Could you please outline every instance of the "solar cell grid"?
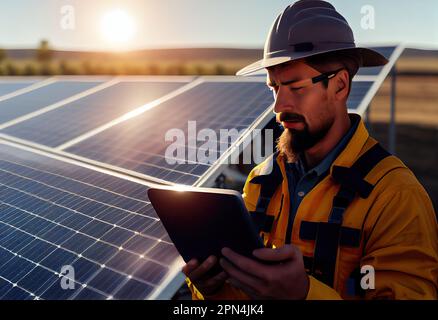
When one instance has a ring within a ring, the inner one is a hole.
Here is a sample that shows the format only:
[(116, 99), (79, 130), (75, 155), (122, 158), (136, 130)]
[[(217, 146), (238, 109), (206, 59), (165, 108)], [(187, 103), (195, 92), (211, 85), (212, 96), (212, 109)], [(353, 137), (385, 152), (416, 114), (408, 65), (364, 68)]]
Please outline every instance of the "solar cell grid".
[[(148, 201), (145, 186), (71, 164), (1, 144), (0, 149), (0, 262), (0, 299), (40, 298), (45, 299), (93, 299), (124, 298), (144, 299), (153, 292), (169, 272), (170, 264), (174, 262), (178, 255)], [(75, 290), (62, 290), (59, 274), (63, 265), (72, 265), (75, 271)]]

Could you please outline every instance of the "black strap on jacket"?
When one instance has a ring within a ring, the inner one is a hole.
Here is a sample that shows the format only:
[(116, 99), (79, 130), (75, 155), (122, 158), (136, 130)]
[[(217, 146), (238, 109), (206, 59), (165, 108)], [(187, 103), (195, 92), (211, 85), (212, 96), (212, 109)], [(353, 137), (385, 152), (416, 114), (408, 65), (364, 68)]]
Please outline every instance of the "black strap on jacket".
[(343, 217), (347, 208), (353, 201), (357, 195), (362, 198), (367, 198), (373, 189), (375, 187), (363, 179), (381, 160), (391, 155), (377, 143), (361, 156), (350, 168), (338, 166), (333, 166), (332, 177), (341, 187), (334, 198), (332, 207), (328, 222), (316, 222), (302, 221), (300, 228), (300, 238), (304, 240), (315, 240), (315, 244), (314, 255), (311, 263), (308, 262), (309, 272), (318, 279), (328, 285), (333, 287), (335, 270), (339, 246), (359, 247), (361, 236), (361, 230), (346, 227), (342, 227)]
[(257, 231), (270, 232), (274, 221), (274, 216), (267, 214), (267, 209), (271, 199), (276, 191), (279, 185), (281, 185), (283, 179), (281, 171), (278, 165), (276, 160), (278, 155), (278, 151), (272, 156), (273, 158), (272, 171), (268, 175), (258, 176), (254, 177), (250, 182), (256, 184), (261, 184), (260, 191), (258, 200), (255, 211), (251, 212), (250, 216), (257, 229)]
[[(382, 160), (390, 155), (380, 144), (376, 144), (366, 152), (350, 167), (333, 166), (332, 177), (341, 186), (339, 191), (334, 198), (332, 207), (328, 222), (319, 222), (301, 221), (299, 237), (303, 240), (316, 240), (313, 258), (304, 256), (305, 268), (316, 278), (330, 286), (333, 286), (337, 255), (339, 246), (359, 247), (361, 238), (361, 230), (342, 226), (344, 212), (357, 195), (362, 198), (367, 198), (375, 187), (364, 180), (367, 174)], [(258, 176), (252, 179), (250, 183), (261, 184), (260, 194), (255, 211), (250, 214), (259, 231), (270, 232), (274, 221), (273, 216), (267, 214), (267, 208), (272, 197), (283, 179), (280, 169), (276, 161), (278, 153), (274, 153), (273, 158), (273, 165), (272, 172), (268, 175)]]

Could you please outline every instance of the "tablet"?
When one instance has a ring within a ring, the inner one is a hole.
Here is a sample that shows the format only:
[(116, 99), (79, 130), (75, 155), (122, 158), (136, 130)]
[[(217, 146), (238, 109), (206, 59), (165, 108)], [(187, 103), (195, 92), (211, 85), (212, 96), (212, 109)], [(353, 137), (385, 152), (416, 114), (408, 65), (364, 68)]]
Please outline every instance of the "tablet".
[(195, 258), (202, 262), (211, 255), (221, 257), (221, 249), (227, 247), (244, 256), (252, 257), (252, 251), (259, 248), (263, 248), (263, 242), (255, 228), (239, 192), (232, 190), (205, 188), (197, 188), (189, 187), (182, 190), (171, 187), (157, 187), (148, 189), (148, 196), (158, 216), (161, 220), (173, 243), (185, 261)]

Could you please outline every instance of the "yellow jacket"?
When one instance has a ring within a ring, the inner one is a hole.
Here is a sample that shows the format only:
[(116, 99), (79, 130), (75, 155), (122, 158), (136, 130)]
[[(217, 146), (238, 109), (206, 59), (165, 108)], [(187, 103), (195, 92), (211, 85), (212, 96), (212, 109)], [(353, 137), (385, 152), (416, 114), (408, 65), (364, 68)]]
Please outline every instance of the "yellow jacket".
[[(366, 289), (364, 299), (437, 299), (438, 277), (438, 232), (436, 216), (431, 202), (426, 192), (412, 172), (396, 156), (390, 156), (379, 162), (364, 179), (375, 186), (370, 195), (365, 199), (356, 197), (345, 212), (343, 226), (362, 230), (359, 248), (339, 246), (333, 289), (310, 275), (310, 288), (306, 299), (358, 299), (347, 291), (347, 281), (354, 270), (365, 265), (371, 265), (375, 271), (375, 289)], [(253, 178), (268, 172), (273, 160), (277, 161), (283, 176), (283, 182), (277, 189), (268, 206), (267, 214), (274, 216), (275, 220), (271, 233), (264, 234), (265, 245), (279, 247), (284, 246), (289, 214), (290, 199), (283, 157), (279, 155), (276, 159), (270, 158), (253, 169), (246, 182), (243, 196), (248, 211), (255, 211), (261, 185), (250, 183)], [(329, 174), (313, 188), (303, 199), (297, 211), (292, 230), (291, 243), (299, 247), (305, 257), (313, 257), (315, 241), (299, 239), (301, 221), (326, 222), (332, 206), (333, 199), (339, 188)], [(365, 152), (378, 142), (370, 136), (361, 120), (350, 141), (331, 166), (330, 173), (335, 165), (349, 167)], [(248, 299), (243, 292), (226, 283), (218, 293), (205, 299)], [(193, 299), (204, 299), (202, 295), (187, 278)]]

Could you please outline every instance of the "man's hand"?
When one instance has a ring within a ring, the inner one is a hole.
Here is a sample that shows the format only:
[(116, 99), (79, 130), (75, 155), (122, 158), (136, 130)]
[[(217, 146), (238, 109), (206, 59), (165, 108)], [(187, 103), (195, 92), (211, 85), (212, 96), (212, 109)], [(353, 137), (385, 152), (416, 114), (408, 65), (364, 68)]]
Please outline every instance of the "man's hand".
[(221, 259), (220, 264), (229, 276), (228, 282), (243, 291), (253, 299), (305, 299), (307, 295), (309, 287), (309, 280), (305, 270), (302, 255), (299, 249), (292, 245), (286, 245), (278, 249), (265, 248), (254, 250), (253, 254), (257, 259), (272, 263), (268, 264), (240, 255), (228, 248), (223, 248), (222, 253), (227, 259)]
[(219, 290), (223, 285), (226, 279), (228, 278), (227, 274), (223, 271), (216, 275), (212, 277), (208, 277), (207, 272), (211, 270), (218, 262), (216, 256), (210, 256), (210, 257), (201, 263), (201, 264), (195, 259), (190, 260), (182, 269), (182, 271), (190, 280), (200, 292), (204, 295), (209, 295), (213, 294)]

